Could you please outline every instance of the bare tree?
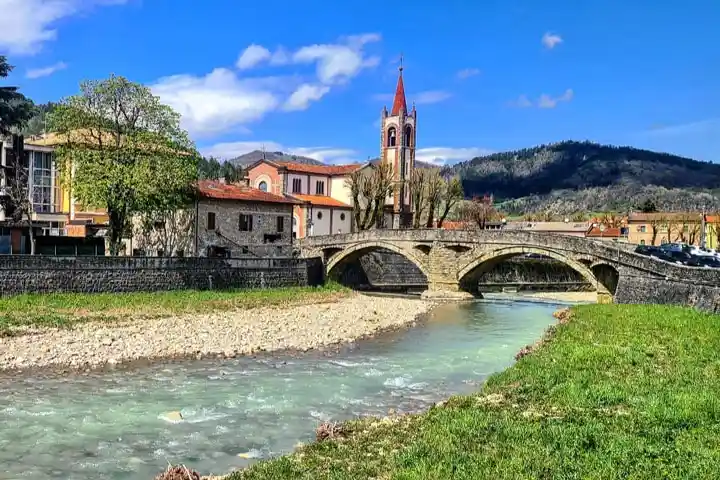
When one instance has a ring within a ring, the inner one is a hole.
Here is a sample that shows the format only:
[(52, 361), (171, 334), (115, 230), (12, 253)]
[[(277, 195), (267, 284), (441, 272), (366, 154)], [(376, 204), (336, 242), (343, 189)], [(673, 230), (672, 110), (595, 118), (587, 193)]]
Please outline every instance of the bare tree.
[(683, 214), (678, 216), (677, 216), (675, 224), (677, 229), (676, 234), (676, 240), (678, 240), (682, 243), (695, 244), (700, 230), (700, 225), (701, 223), (699, 214)]
[(13, 134), (12, 138), (13, 148), (8, 152), (4, 172), (6, 183), (5, 191), (1, 202), (7, 216), (11, 218), (13, 222), (21, 226), (27, 226), (29, 234), (30, 246), (30, 254), (34, 256), (36, 248), (32, 221), (33, 209), (31, 198), (30, 171), (32, 164), (30, 157), (24, 151), (24, 137)]
[(419, 228), (421, 223), (421, 217), (424, 213), (427, 196), (426, 173), (426, 169), (415, 168), (411, 173), (409, 184), (411, 200), (413, 207), (413, 228)]
[[(653, 215), (650, 219), (649, 223), (651, 228), (652, 235), (651, 240), (651, 246), (656, 244), (657, 237), (663, 227), (667, 224), (667, 220), (664, 216), (658, 215)], [(668, 236), (669, 239), (669, 233)]]
[(434, 226), (436, 210), (440, 207), (440, 203), (443, 192), (446, 186), (443, 178), (440, 174), (440, 170), (435, 168), (427, 171), (426, 176), (427, 193), (428, 213), (426, 227), (431, 228)]
[(393, 192), (392, 168), (387, 164), (372, 165), (372, 172), (368, 174), (359, 170), (351, 173), (345, 181), (345, 185), (349, 188), (353, 201), (353, 213), (357, 229), (365, 230), (382, 225), (384, 217), (384, 208), (387, 197)]
[(463, 220), (475, 223), (479, 229), (485, 229), (488, 222), (494, 220), (497, 216), (497, 212), (494, 208), (491, 201), (487, 197), (483, 198), (475, 197), (472, 201), (465, 204), (461, 213)]
[(440, 229), (448, 215), (457, 204), (464, 198), (464, 194), (462, 184), (458, 176), (444, 179), (444, 186), (441, 194), (442, 210), (437, 225)]

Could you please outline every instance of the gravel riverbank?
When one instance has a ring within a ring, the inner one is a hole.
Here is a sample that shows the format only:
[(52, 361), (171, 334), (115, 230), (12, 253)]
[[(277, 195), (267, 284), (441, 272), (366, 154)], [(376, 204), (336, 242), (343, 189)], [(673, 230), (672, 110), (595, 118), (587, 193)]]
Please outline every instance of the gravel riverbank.
[(430, 309), (431, 303), (419, 299), (368, 296), (355, 294), (332, 303), (292, 306), (284, 308), (271, 307), (207, 314), (198, 314), (152, 319), (129, 320), (121, 324), (111, 324), (100, 322), (83, 323), (69, 329), (46, 329), (28, 328), (13, 336), (0, 338), (0, 370), (21, 369), (49, 366), (68, 366), (78, 368), (96, 367), (142, 359), (156, 359), (183, 356), (207, 356), (222, 355), (229, 357), (263, 351), (294, 349), (305, 350), (336, 343), (352, 341), (378, 332), (412, 323), (416, 317)]

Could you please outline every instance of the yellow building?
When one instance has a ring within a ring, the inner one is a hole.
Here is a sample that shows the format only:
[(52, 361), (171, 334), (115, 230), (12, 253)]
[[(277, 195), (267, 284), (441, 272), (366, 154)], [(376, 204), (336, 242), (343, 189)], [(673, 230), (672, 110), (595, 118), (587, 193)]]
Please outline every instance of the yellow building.
[(676, 242), (685, 243), (699, 246), (701, 241), (702, 214), (691, 212), (655, 212), (651, 213), (631, 213), (628, 218), (628, 242), (643, 245), (659, 245)]
[(714, 215), (705, 215), (705, 245), (707, 248), (716, 249), (720, 248), (720, 216)]

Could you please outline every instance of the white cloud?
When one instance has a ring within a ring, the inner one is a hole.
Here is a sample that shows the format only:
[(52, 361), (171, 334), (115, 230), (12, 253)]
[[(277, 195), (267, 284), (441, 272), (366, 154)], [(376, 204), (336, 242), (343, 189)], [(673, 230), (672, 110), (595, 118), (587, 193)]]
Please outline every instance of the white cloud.
[(318, 78), (322, 83), (330, 85), (344, 82), (359, 74), (362, 69), (378, 66), (380, 59), (376, 56), (366, 56), (363, 48), (368, 43), (380, 41), (380, 36), (376, 34), (365, 34), (363, 35), (347, 37), (344, 42), (335, 44), (317, 44), (300, 48), (293, 54), (292, 59), (294, 63), (316, 63), (316, 73)]
[(183, 126), (192, 134), (201, 136), (229, 131), (234, 129), (243, 131), (237, 126), (261, 119), (264, 115), (278, 107), (281, 102), (281, 93), (271, 79), (260, 80), (254, 79), (241, 80), (231, 70), (219, 68), (205, 76), (177, 75), (159, 79), (151, 88), (154, 93), (160, 97), (162, 101), (172, 107), (182, 115)]
[(364, 46), (381, 38), (376, 33), (341, 38), (337, 43), (302, 47), (293, 53), (280, 46), (273, 52), (260, 45), (252, 44), (243, 51), (236, 63), (238, 70), (248, 69), (266, 62), (273, 66), (291, 64), (316, 64), (316, 80), (312, 81), (296, 73), (273, 77), (243, 77), (237, 72), (227, 68), (217, 68), (206, 75), (180, 74), (159, 79), (150, 87), (163, 102), (175, 108), (182, 116), (183, 126), (192, 134), (205, 137), (226, 132), (248, 131), (246, 125), (259, 120), (272, 111), (282, 110), (287, 111), (307, 109), (312, 102), (318, 101), (329, 92), (334, 85), (345, 83), (365, 69), (377, 64), (378, 59), (365, 53)]
[(448, 92), (436, 90), (438, 91), (427, 91), (421, 92), (409, 98), (413, 99), (418, 105), (423, 104), (429, 104), (441, 102), (448, 99), (453, 95)]
[(458, 79), (463, 80), (480, 74), (480, 70), (476, 68), (468, 68), (458, 71), (456, 75)]
[(416, 150), (416, 160), (437, 165), (446, 165), (468, 160), (478, 156), (488, 155), (494, 152), (488, 149), (473, 147), (460, 148), (444, 147), (429, 147), (427, 148), (421, 148)]
[(284, 105), (284, 110), (291, 111), (304, 110), (308, 108), (311, 102), (319, 100), (330, 91), (330, 87), (325, 85), (311, 84), (306, 84), (301, 85), (293, 92)]
[(59, 62), (55, 64), (45, 67), (33, 69), (29, 69), (26, 73), (26, 78), (31, 79), (35, 79), (49, 76), (58, 71), (63, 70), (67, 68), (67, 64), (63, 62)]
[(95, 6), (103, 6), (124, 4), (128, 0), (0, 0), (0, 52), (15, 55), (31, 55), (40, 51), (44, 43), (55, 40), (58, 36), (57, 25), (60, 20), (78, 14)]
[(269, 60), (272, 56), (271, 52), (266, 48), (262, 46), (254, 44), (250, 44), (240, 55), (236, 63), (236, 67), (239, 69), (248, 69), (253, 67), (264, 61)]
[(550, 32), (546, 32), (543, 36), (541, 40), (542, 45), (548, 49), (552, 49), (556, 46), (563, 42), (562, 37), (556, 34)]
[(555, 108), (559, 102), (568, 102), (572, 100), (574, 96), (574, 93), (572, 89), (567, 89), (561, 96), (557, 97), (553, 97), (547, 94), (542, 94), (538, 102), (538, 108)]
[(222, 159), (231, 159), (241, 155), (255, 150), (278, 151), (288, 154), (309, 157), (328, 164), (351, 163), (360, 162), (357, 151), (350, 149), (327, 147), (289, 147), (273, 141), (249, 141), (231, 142), (220, 143), (204, 148), (199, 149), (204, 156), (212, 156)]
[(539, 98), (536, 102), (530, 99), (525, 94), (521, 95), (515, 100), (509, 103), (511, 105), (520, 108), (527, 108), (535, 106), (539, 108), (548, 109), (555, 108), (559, 103), (571, 101), (574, 97), (574, 91), (571, 89), (567, 89), (563, 94), (557, 97), (554, 97), (548, 94), (541, 94)]

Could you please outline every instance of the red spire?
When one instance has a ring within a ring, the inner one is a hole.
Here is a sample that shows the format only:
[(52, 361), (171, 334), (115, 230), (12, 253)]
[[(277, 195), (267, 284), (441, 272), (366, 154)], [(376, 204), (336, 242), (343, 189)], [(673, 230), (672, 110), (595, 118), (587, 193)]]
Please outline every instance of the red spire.
[(399, 72), (399, 76), (395, 94), (391, 112), (391, 115), (398, 115), (401, 109), (407, 113), (407, 105), (405, 96), (403, 79), (402, 74), (403, 69), (402, 62), (402, 56), (400, 62)]

